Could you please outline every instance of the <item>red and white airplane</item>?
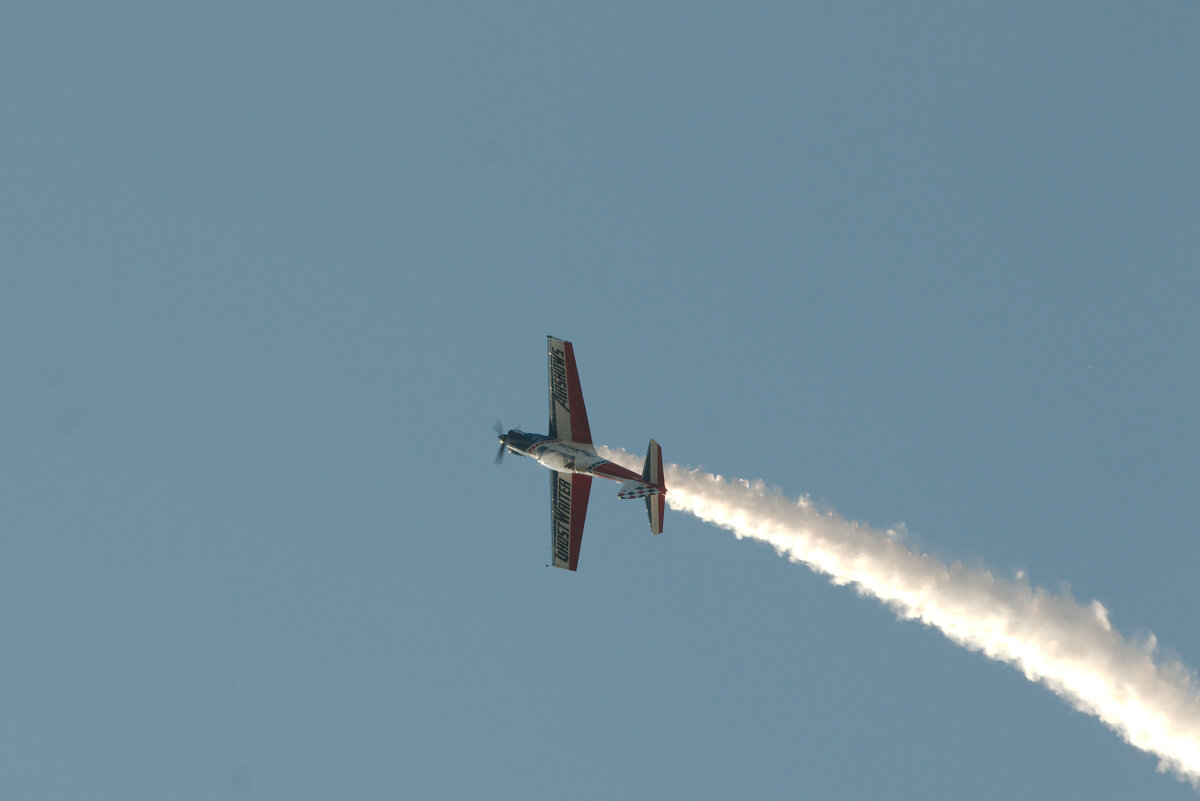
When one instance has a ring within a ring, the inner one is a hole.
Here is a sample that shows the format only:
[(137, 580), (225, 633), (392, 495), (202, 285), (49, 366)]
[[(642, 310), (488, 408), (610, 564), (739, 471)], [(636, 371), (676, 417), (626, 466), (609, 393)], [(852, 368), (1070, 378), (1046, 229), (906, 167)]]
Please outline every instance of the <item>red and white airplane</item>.
[(593, 444), (571, 343), (548, 336), (549, 376), (549, 435), (532, 434), (513, 429), (504, 434), (496, 425), (501, 445), (496, 458), (498, 463), (506, 451), (532, 457), (553, 471), (551, 501), (553, 566), (575, 571), (577, 566), (592, 478), (599, 477), (622, 483), (617, 496), (623, 499), (644, 498), (652, 533), (659, 534), (663, 530), (665, 488), (661, 450), (655, 440), (651, 439), (641, 475), (599, 457)]

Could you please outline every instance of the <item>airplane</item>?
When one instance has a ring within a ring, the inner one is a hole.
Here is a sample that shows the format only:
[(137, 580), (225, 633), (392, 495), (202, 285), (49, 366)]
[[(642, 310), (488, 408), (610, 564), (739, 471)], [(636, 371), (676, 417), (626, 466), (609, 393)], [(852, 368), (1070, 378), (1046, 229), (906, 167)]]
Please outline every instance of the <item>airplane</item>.
[(506, 451), (533, 458), (554, 472), (551, 478), (551, 540), (553, 567), (576, 571), (588, 502), (593, 476), (622, 483), (617, 496), (622, 499), (644, 499), (652, 533), (656, 535), (663, 531), (665, 486), (661, 450), (654, 438), (650, 440), (643, 469), (640, 475), (600, 457), (593, 444), (578, 375), (572, 343), (548, 335), (549, 383), (549, 435), (533, 434), (514, 429), (504, 433), (498, 422), (496, 428), (500, 443), (495, 462), (500, 463)]

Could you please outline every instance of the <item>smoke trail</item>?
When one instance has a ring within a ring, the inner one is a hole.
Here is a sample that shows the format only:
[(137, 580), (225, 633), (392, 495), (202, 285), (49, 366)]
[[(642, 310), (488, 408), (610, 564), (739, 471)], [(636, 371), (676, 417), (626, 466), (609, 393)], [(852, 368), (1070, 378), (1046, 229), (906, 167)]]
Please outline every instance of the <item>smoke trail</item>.
[[(1105, 608), (1097, 601), (1082, 606), (1067, 594), (1056, 594), (956, 563), (948, 566), (930, 555), (911, 552), (891, 533), (846, 520), (834, 512), (817, 510), (806, 496), (793, 501), (760, 481), (732, 480), (670, 464), (666, 468), (669, 506), (734, 532), (738, 538), (753, 538), (773, 545), (779, 554), (829, 576), (836, 585), (852, 585), (860, 594), (878, 597), (902, 618), (919, 620), (942, 631), (953, 642), (1019, 668), (1030, 681), (1040, 681), (1079, 710), (1097, 717), (1132, 745), (1159, 757), (1158, 771), (1170, 770), (1194, 787), (1200, 786), (1200, 691), (1191, 670), (1177, 661), (1155, 658), (1156, 643), (1152, 634), (1141, 645), (1128, 641), (1109, 624)], [(601, 456), (637, 469), (640, 459), (623, 451), (600, 448)]]

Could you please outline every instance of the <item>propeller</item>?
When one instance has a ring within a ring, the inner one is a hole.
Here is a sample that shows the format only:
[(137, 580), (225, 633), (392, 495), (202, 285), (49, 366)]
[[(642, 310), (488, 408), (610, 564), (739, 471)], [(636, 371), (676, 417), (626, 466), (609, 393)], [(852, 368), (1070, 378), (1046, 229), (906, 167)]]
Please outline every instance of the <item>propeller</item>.
[(494, 429), (498, 436), (500, 441), (500, 446), (495, 458), (495, 464), (500, 465), (507, 449), (506, 444), (507, 436), (504, 432), (501, 422), (498, 418), (494, 424)]

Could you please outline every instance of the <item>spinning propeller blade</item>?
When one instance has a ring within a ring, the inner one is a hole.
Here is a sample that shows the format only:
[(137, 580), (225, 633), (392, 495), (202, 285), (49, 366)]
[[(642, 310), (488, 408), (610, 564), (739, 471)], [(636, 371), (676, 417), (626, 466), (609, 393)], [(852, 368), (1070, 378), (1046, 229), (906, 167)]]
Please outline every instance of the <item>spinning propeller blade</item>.
[(500, 440), (500, 446), (495, 458), (495, 464), (499, 465), (503, 460), (504, 455), (506, 451), (506, 442), (507, 436), (504, 432), (502, 425), (499, 419), (495, 423), (494, 428)]

